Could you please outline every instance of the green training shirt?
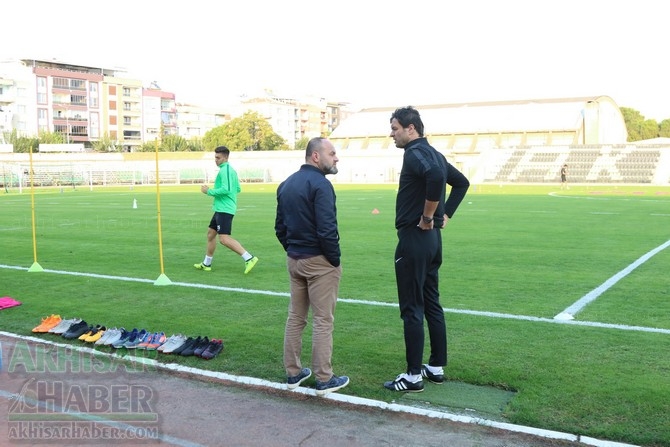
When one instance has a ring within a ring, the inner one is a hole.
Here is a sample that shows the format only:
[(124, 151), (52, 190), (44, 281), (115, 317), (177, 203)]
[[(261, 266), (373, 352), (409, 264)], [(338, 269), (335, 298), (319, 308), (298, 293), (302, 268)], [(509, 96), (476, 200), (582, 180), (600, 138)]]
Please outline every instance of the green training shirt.
[(212, 209), (216, 212), (222, 212), (234, 215), (236, 212), (237, 194), (241, 192), (241, 188), (237, 173), (228, 162), (224, 162), (219, 167), (219, 171), (215, 180), (214, 187), (208, 190), (207, 195), (214, 197)]

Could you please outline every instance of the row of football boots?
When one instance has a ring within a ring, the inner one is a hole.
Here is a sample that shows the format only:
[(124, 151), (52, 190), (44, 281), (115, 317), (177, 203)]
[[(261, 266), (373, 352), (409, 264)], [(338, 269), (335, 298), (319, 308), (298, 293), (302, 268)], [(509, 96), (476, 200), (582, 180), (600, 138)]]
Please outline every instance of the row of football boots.
[(157, 350), (165, 354), (169, 354), (185, 356), (189, 356), (193, 355), (208, 360), (210, 360), (218, 355), (223, 349), (223, 341), (220, 339), (209, 339), (207, 336), (187, 337), (181, 334), (175, 334), (168, 339), (164, 344)]
[(164, 332), (151, 332), (144, 329), (128, 331), (124, 328), (107, 328), (101, 325), (90, 325), (82, 319), (75, 318), (71, 319), (63, 319), (58, 315), (52, 315), (42, 319), (41, 323), (31, 331), (37, 333), (51, 333), (62, 336), (67, 339), (76, 339), (99, 346), (110, 346), (116, 349), (120, 348), (154, 350), (167, 354), (176, 354), (184, 356), (194, 355), (208, 360), (217, 356), (223, 349), (223, 342), (219, 339), (210, 339), (206, 336), (188, 337), (178, 333), (167, 338)]
[(37, 333), (43, 333), (50, 332), (50, 330), (61, 323), (62, 319), (59, 315), (53, 314), (42, 319), (39, 325), (32, 329), (32, 332)]
[(80, 319), (75, 318), (71, 319), (63, 319), (58, 315), (51, 314), (53, 315), (43, 318), (39, 325), (32, 329), (32, 332), (37, 333), (52, 333), (63, 336), (64, 338), (71, 339), (78, 338), (83, 335), (85, 335), (96, 327), (91, 327)]

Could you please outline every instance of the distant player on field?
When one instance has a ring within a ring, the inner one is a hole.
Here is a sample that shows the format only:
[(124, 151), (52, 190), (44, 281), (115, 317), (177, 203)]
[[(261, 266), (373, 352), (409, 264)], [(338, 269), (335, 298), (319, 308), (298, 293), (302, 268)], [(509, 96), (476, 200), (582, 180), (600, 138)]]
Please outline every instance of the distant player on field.
[(233, 219), (237, 209), (237, 194), (242, 191), (236, 171), (229, 165), (228, 161), (230, 150), (224, 146), (220, 146), (215, 149), (215, 162), (219, 169), (213, 188), (209, 188), (206, 184), (201, 186), (201, 192), (214, 198), (212, 206), (214, 213), (208, 227), (206, 254), (202, 263), (193, 264), (195, 268), (206, 271), (211, 271), (211, 263), (217, 244), (216, 237), (218, 233), (220, 243), (241, 256), (245, 262), (245, 274), (249, 273), (258, 262), (258, 258), (252, 255), (236, 240), (231, 237)]
[(568, 166), (569, 165), (565, 164), (561, 167), (560, 173), (561, 181), (561, 190), (565, 189), (569, 189), (569, 187), (567, 184), (567, 172)]

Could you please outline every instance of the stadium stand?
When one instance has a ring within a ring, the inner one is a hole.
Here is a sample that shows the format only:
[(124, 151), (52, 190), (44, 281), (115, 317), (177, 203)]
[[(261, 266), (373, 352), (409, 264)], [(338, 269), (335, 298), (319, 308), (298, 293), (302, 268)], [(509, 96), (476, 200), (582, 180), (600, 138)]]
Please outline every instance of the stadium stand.
[[(670, 138), (628, 144), (625, 123), (618, 107), (610, 97), (596, 97), (417, 106), (423, 116), (427, 139), (470, 179), (473, 184), (492, 183), (560, 183), (560, 166), (567, 163), (569, 183), (620, 183), (668, 185), (670, 181)], [(211, 153), (160, 153), (160, 173), (156, 174), (156, 153), (35, 153), (32, 169), (34, 185), (47, 187), (65, 184), (103, 185), (154, 184), (159, 176), (161, 184), (195, 184), (212, 182), (216, 172)], [(362, 110), (345, 119), (329, 137), (338, 151), (340, 173), (329, 178), (335, 183), (397, 183), (404, 151), (396, 148), (390, 136), (390, 116), (395, 108), (372, 108)], [(235, 153), (231, 161), (243, 182), (281, 182), (304, 162), (304, 151), (244, 151)], [(28, 154), (0, 152), (1, 185), (28, 187)]]

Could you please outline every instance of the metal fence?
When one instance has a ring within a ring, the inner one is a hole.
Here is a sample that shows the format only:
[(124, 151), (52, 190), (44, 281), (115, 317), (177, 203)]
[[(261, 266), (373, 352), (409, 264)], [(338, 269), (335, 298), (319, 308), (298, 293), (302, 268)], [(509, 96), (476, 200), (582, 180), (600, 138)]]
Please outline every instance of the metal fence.
[[(556, 146), (534, 146), (511, 148), (491, 148), (476, 152), (445, 154), (451, 163), (460, 169), (474, 184), (493, 183), (550, 183), (558, 181), (560, 166), (565, 163), (569, 165), (569, 178), (571, 183), (620, 183), (670, 185), (670, 146), (603, 145), (586, 147)], [(73, 154), (37, 153), (30, 157), (26, 154), (0, 153), (0, 188), (23, 188), (32, 185), (37, 187), (151, 185), (158, 183), (169, 185), (212, 183), (218, 171), (212, 153), (162, 153), (152, 159), (150, 154), (87, 153)], [(338, 174), (328, 178), (335, 183), (397, 183), (402, 164), (403, 149), (387, 149), (338, 150)], [(237, 172), (242, 182), (279, 183), (304, 164), (304, 151), (257, 152), (231, 152), (230, 162)]]

